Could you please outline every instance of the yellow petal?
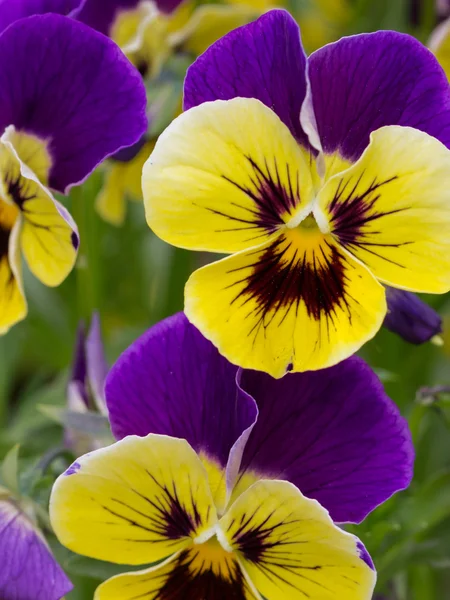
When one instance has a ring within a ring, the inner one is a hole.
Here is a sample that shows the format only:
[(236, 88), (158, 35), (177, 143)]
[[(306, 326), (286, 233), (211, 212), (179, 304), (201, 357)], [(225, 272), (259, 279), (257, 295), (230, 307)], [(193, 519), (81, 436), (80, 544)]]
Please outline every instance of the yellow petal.
[(205, 103), (179, 115), (160, 137), (143, 171), (143, 192), (148, 224), (164, 241), (184, 248), (222, 252), (234, 252), (253, 247), (275, 234), (290, 220), (307, 214), (312, 200), (312, 184), (309, 157), (299, 146), (288, 129), (273, 111), (255, 99), (236, 98), (231, 100)]
[(24, 293), (23, 286), (18, 238), (20, 234), (21, 222), (20, 217), (15, 217), (15, 222), (10, 230), (10, 223), (6, 221), (6, 213), (10, 214), (16, 208), (5, 203), (0, 198), (0, 334), (6, 333), (14, 324), (25, 318), (27, 311), (27, 305)]
[(347, 170), (329, 180), (319, 194), (316, 216), (323, 230), (326, 226), (338, 242), (349, 252), (366, 265), (377, 278), (392, 286), (426, 293), (444, 293), (450, 289), (450, 151), (436, 139), (416, 129), (389, 125), (372, 133), (370, 144), (357, 163)]
[(48, 189), (41, 184), (37, 177), (26, 164), (21, 161), (10, 139), (11, 131), (7, 130), (0, 142), (0, 171), (3, 177), (2, 186), (3, 196), (11, 203), (19, 208), (23, 219), (23, 224), (20, 235), (20, 245), (32, 273), (48, 286), (55, 286), (60, 284), (67, 276), (73, 268), (76, 258), (78, 246), (78, 238), (76, 226), (65, 208), (56, 201)]
[(260, 594), (271, 600), (337, 600), (371, 600), (376, 578), (375, 571), (368, 565), (369, 560), (357, 538), (343, 531), (333, 524), (327, 512), (316, 501), (307, 499), (291, 483), (278, 481), (259, 481), (240, 497), (221, 520), (219, 525), (222, 535), (218, 538), (238, 555), (242, 566)]
[(450, 80), (450, 19), (448, 19), (440, 24), (434, 31), (430, 39), (429, 44), (431, 51), (435, 54), (436, 58), (442, 67), (448, 79)]
[(29, 167), (43, 185), (47, 185), (49, 174), (52, 164), (52, 160), (49, 152), (47, 148), (47, 143), (36, 136), (25, 132), (16, 130), (13, 126), (9, 126), (6, 130), (3, 136), (3, 141), (7, 141), (12, 145), (20, 160)]
[(185, 311), (190, 321), (233, 363), (242, 367), (266, 371), (274, 377), (282, 377), (287, 370), (300, 371), (320, 369), (339, 362), (352, 354), (380, 328), (386, 312), (385, 290), (372, 276), (366, 268), (340, 250), (330, 237), (301, 226), (284, 232), (280, 237), (253, 250), (237, 254), (196, 271), (187, 282), (185, 293)]
[(215, 538), (212, 542), (193, 546), (173, 557), (163, 564), (141, 571), (117, 576), (107, 581), (97, 589), (94, 600), (135, 600), (139, 598), (150, 600), (164, 599), (209, 600), (215, 599), (228, 600), (262, 600), (252, 593), (237, 561), (233, 555), (222, 548)]
[(147, 564), (161, 560), (191, 545), (193, 539), (213, 526), (217, 519), (205, 471), (197, 455), (185, 440), (156, 435), (150, 435), (144, 438), (130, 436), (108, 447), (83, 456), (66, 473), (59, 477), (53, 488), (50, 505), (51, 522), (60, 541), (73, 551), (95, 558), (123, 564)]

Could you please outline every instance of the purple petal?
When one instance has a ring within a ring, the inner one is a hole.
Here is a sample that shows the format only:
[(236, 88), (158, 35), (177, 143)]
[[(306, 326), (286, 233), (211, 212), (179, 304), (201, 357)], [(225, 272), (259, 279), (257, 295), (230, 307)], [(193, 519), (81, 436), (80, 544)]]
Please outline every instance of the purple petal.
[(300, 111), (306, 95), (306, 56), (302, 47), (298, 25), (285, 10), (271, 10), (254, 22), (232, 31), (216, 42), (188, 68), (184, 89), (184, 108), (188, 109), (207, 101), (228, 100), (237, 97), (256, 98), (272, 109), (289, 128), (298, 141), (308, 146), (307, 138), (300, 125)]
[(19, 510), (11, 501), (0, 501), (0, 546), (1, 550), (0, 571), (0, 597), (4, 600), (59, 600), (73, 588), (69, 580), (52, 555), (43, 538), (28, 519)]
[(225, 468), (232, 447), (246, 429), (252, 425), (256, 417), (256, 407), (254, 401), (245, 394), (240, 394), (236, 382), (237, 368), (224, 359), (207, 339), (180, 313), (155, 325), (140, 338), (121, 356), (108, 375), (106, 383), (106, 398), (112, 430), (117, 440), (129, 435), (145, 436), (150, 433), (167, 435), (186, 439), (197, 452), (203, 451)]
[(79, 6), (82, 0), (2, 0), (0, 3), (0, 31), (2, 31), (8, 26), (19, 19), (34, 15), (50, 13), (54, 13), (63, 15), (67, 15)]
[(388, 307), (388, 312), (384, 321), (384, 326), (391, 331), (397, 334), (410, 343), (415, 344), (421, 344), (426, 342), (436, 335), (442, 332), (442, 318), (429, 305), (424, 302), (415, 294), (402, 290), (392, 288), (387, 286), (386, 289), (386, 295)]
[(49, 149), (53, 162), (49, 179), (50, 185), (61, 192), (84, 180), (95, 167), (108, 156), (136, 142), (146, 130), (147, 122), (145, 114), (146, 98), (144, 86), (139, 74), (112, 41), (84, 25), (64, 16), (49, 14), (20, 20), (6, 29), (0, 37), (0, 130), (12, 125), (49, 141)]
[(107, 374), (109, 370), (105, 355), (101, 332), (100, 319), (98, 313), (94, 313), (92, 317), (91, 326), (86, 341), (86, 352), (88, 379), (94, 398), (97, 407), (100, 412), (106, 413), (106, 409), (104, 387)]
[(344, 38), (317, 51), (309, 57), (309, 75), (318, 130), (324, 152), (331, 153), (337, 151), (350, 160), (356, 160), (368, 144), (370, 132), (386, 125), (397, 125), (414, 127), (436, 137), (446, 145), (450, 146), (450, 97), (448, 83), (442, 69), (430, 51), (410, 36), (395, 32), (385, 31)]
[(242, 387), (255, 398), (259, 409), (259, 416), (245, 450), (241, 468), (265, 476), (292, 481), (306, 496), (316, 499), (327, 509), (335, 522), (360, 522), (369, 512), (396, 492), (408, 486), (412, 477), (413, 461), (413, 450), (410, 433), (396, 406), (386, 395), (378, 378), (361, 359), (354, 357), (326, 370), (288, 375), (278, 381), (265, 374), (249, 371), (242, 374)]

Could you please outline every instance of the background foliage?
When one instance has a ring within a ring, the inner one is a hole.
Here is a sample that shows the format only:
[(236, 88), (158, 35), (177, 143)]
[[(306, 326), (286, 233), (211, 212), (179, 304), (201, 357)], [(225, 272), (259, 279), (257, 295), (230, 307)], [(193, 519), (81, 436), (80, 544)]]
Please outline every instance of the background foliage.
[[(80, 319), (89, 320), (93, 309), (100, 311), (108, 359), (112, 362), (127, 345), (152, 324), (182, 308), (184, 283), (191, 272), (210, 257), (169, 247), (153, 235), (146, 225), (141, 203), (129, 203), (126, 223), (118, 229), (103, 222), (94, 210), (94, 199), (100, 187), (103, 174), (101, 168), (82, 188), (74, 191), (66, 202), (79, 226), (82, 242), (78, 265), (63, 285), (55, 290), (43, 287), (35, 278), (25, 276), (31, 314), (0, 340), (0, 459), (16, 442), (21, 444), (20, 463), (22, 486), (45, 506), (52, 480), (72, 458), (63, 448), (63, 429), (48, 406), (65, 406), (66, 387), (74, 346), (77, 325)], [(450, 394), (446, 395), (445, 384), (450, 385), (450, 326), (444, 333), (444, 345), (411, 346), (384, 329), (361, 353), (379, 373), (389, 394), (398, 404), (411, 425), (417, 454), (414, 482), (408, 491), (398, 495), (374, 512), (362, 525), (352, 528), (365, 542), (379, 570), (379, 593), (392, 600), (441, 600), (447, 596), (450, 583)], [(425, 43), (436, 22), (435, 1), (371, 0), (289, 0), (285, 6), (300, 19), (309, 49), (342, 35), (381, 29), (395, 29), (413, 34)], [(68, 595), (68, 600), (83, 600), (91, 598), (98, 581), (118, 571), (118, 567), (76, 556), (59, 546), (49, 532), (49, 539), (61, 563), (75, 584), (75, 591)], [(157, 134), (171, 118), (179, 98), (184, 72), (190, 59), (181, 56), (172, 59), (152, 86), (151, 95), (165, 98), (164, 108), (153, 126)], [(443, 296), (429, 299), (450, 324), (450, 298)]]

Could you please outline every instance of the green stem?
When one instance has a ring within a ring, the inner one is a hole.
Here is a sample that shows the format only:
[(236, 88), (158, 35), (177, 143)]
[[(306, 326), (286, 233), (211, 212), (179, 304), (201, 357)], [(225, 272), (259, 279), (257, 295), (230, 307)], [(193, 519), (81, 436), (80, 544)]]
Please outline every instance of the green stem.
[(80, 244), (76, 266), (77, 280), (77, 296), (78, 318), (89, 322), (93, 311), (99, 309), (99, 262), (100, 258), (98, 250), (98, 217), (94, 209), (96, 186), (91, 177), (83, 186), (71, 190), (72, 208), (72, 213), (77, 224), (80, 238)]

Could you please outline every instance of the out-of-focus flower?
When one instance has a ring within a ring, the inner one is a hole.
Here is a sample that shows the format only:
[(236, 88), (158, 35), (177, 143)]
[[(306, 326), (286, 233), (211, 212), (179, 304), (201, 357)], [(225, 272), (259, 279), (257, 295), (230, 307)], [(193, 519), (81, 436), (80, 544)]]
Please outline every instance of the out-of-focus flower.
[(0, 570), (0, 597), (4, 600), (59, 600), (73, 588), (71, 583), (53, 556), (44, 536), (38, 526), (35, 505), (30, 499), (21, 496), (18, 489), (10, 490), (5, 487), (0, 487), (0, 547), (1, 551)]
[(31, 272), (46, 285), (56, 286), (67, 276), (74, 264), (79, 242), (76, 226), (67, 211), (52, 195), (48, 187), (64, 193), (85, 179), (100, 162), (120, 149), (136, 142), (147, 128), (145, 90), (138, 73), (113, 42), (84, 25), (64, 16), (50, 14), (22, 19), (13, 23), (0, 36), (0, 130), (3, 134), (0, 143), (0, 330), (4, 332), (26, 315), (27, 309), (21, 274), (21, 255), (25, 257)]
[(410, 483), (412, 472), (412, 446), (408, 428), (394, 404), (386, 396), (378, 379), (363, 361), (354, 357), (321, 373), (289, 374), (280, 381), (258, 372), (237, 370), (180, 313), (151, 328), (122, 355), (107, 377), (106, 396), (113, 434), (120, 442), (80, 458), (56, 481), (51, 500), (51, 521), (60, 540), (72, 550), (96, 558), (124, 564), (145, 564), (167, 559), (157, 567), (116, 577), (99, 587), (95, 598), (127, 600), (139, 596), (202, 598), (220, 597), (241, 600), (253, 598), (321, 598), (324, 589), (331, 598), (370, 599), (374, 581), (371, 559), (358, 540), (333, 527), (326, 510), (334, 521), (360, 521), (376, 506)]
[(127, 200), (142, 200), (141, 180), (142, 168), (154, 148), (154, 141), (150, 142), (145, 142), (140, 148), (136, 155), (132, 157), (119, 155), (110, 160), (108, 167), (106, 171), (102, 189), (97, 197), (96, 204), (97, 211), (104, 220), (116, 226), (123, 224), (126, 214)]
[(430, 306), (421, 300), (413, 293), (393, 288), (387, 287), (386, 292), (388, 311), (385, 319), (383, 325), (391, 331), (399, 335), (408, 342), (415, 344), (421, 344), (428, 341), (442, 333), (442, 319)]
[(432, 54), (413, 38), (394, 31), (347, 37), (312, 54), (307, 61), (301, 45), (298, 26), (286, 11), (273, 10), (251, 24), (233, 31), (208, 49), (188, 70), (185, 85), (185, 111), (160, 137), (143, 173), (143, 191), (148, 223), (160, 238), (182, 248), (233, 254), (193, 273), (185, 289), (185, 308), (188, 318), (236, 365), (263, 370), (278, 378), (288, 371), (314, 370), (335, 364), (357, 350), (380, 329), (387, 312), (384, 284), (417, 292), (444, 293), (450, 288), (450, 151), (450, 95), (444, 74)]
[(431, 50), (442, 67), (448, 79), (450, 80), (450, 18), (440, 24), (434, 31), (430, 38), (428, 45)]
[[(105, 401), (104, 386), (108, 368), (105, 356), (101, 333), (99, 314), (94, 312), (89, 331), (86, 336), (84, 322), (79, 325), (71, 374), (67, 389), (67, 407), (71, 415), (77, 414), (94, 415), (98, 414), (107, 416), (107, 410)], [(99, 439), (89, 431), (82, 431), (80, 427), (76, 429), (66, 425), (65, 444), (78, 455), (93, 449), (106, 446), (105, 440)]]

